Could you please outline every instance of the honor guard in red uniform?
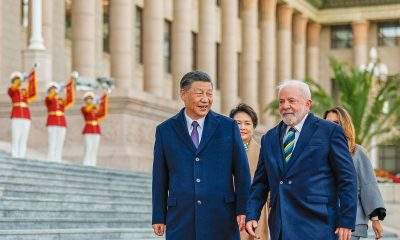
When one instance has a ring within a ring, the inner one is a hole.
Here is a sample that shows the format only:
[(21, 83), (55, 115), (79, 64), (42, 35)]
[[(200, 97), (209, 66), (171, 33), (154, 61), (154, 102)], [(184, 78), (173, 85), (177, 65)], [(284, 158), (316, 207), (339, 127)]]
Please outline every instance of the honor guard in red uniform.
[(72, 80), (65, 86), (66, 92), (66, 97), (64, 98), (59, 97), (58, 94), (65, 87), (61, 88), (56, 82), (52, 82), (48, 84), (47, 88), (48, 94), (45, 100), (45, 103), (47, 108), (48, 116), (46, 125), (48, 130), (48, 161), (62, 162), (62, 156), (63, 148), (66, 132), (67, 125), (65, 115), (65, 110), (73, 105), (74, 101), (74, 80)]
[(10, 75), (11, 85), (8, 90), (8, 94), (11, 99), (12, 105), (11, 119), (12, 131), (12, 147), (11, 151), (12, 157), (24, 158), (26, 153), (27, 145), (31, 122), (31, 118), (28, 104), (36, 98), (37, 94), (37, 89), (36, 72), (34, 68), (33, 71), (29, 74), (28, 79), (28, 85), (26, 89), (21, 87), (24, 77), (21, 72), (14, 72)]
[(93, 92), (87, 92), (84, 96), (85, 105), (81, 109), (85, 122), (85, 126), (83, 132), (85, 139), (85, 144), (84, 165), (95, 166), (97, 161), (97, 154), (101, 136), (101, 130), (99, 124), (100, 120), (101, 121), (105, 118), (107, 114), (108, 102), (108, 98), (107, 94), (97, 101), (95, 100), (96, 98)]

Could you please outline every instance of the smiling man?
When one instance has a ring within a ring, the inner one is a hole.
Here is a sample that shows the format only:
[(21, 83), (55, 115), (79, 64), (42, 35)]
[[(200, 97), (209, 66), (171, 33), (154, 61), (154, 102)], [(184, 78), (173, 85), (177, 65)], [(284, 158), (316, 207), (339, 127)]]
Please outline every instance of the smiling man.
[(315, 116), (310, 111), (312, 101), (309, 87), (306, 83), (290, 79), (279, 86), (279, 109), (282, 120), (279, 125), (269, 131), (262, 137), (260, 155), (251, 190), (248, 203), (246, 221), (246, 228), (253, 237), (258, 238), (254, 231), (257, 227), (260, 216), (260, 212), (267, 199), (268, 192), (270, 192), (270, 205), (269, 226), (272, 240), (304, 240), (308, 239), (329, 240), (349, 240), (355, 225), (357, 201), (357, 186), (355, 169), (343, 130), (339, 125), (326, 121)]
[(237, 123), (233, 120), (218, 114), (210, 110), (213, 102), (213, 86), (209, 76), (205, 72), (194, 71), (186, 74), (180, 82), (180, 97), (185, 106), (179, 113), (158, 126), (156, 130), (156, 137), (154, 149), (152, 201), (153, 205), (153, 215), (152, 220), (154, 232), (161, 237), (166, 230), (166, 238), (172, 240), (189, 239), (196, 240), (236, 240), (240, 239), (239, 231), (244, 229), (246, 205), (250, 183), (250, 174), (245, 150), (241, 138)]

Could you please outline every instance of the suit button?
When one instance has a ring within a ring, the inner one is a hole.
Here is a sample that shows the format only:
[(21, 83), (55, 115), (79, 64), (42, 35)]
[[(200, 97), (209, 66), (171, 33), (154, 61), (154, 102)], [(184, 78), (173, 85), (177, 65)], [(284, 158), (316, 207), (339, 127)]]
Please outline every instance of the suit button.
[(196, 180), (197, 183), (200, 183), (201, 181), (198, 177)]
[(280, 181), (281, 186), (284, 182), (282, 181)]
[(201, 161), (200, 160), (200, 158), (196, 157), (195, 160), (197, 162)]
[(288, 184), (292, 184), (292, 181), (290, 180), (289, 179)]
[(203, 204), (202, 203), (201, 200), (198, 200), (197, 203), (199, 205)]

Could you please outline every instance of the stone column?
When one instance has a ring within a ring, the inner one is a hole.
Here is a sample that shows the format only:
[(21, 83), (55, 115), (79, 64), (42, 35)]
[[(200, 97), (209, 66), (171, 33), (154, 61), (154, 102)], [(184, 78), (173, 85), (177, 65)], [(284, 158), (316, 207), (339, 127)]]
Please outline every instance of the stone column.
[(353, 65), (356, 67), (362, 65), (366, 65), (368, 62), (368, 30), (369, 22), (365, 20), (358, 20), (360, 21), (355, 21), (352, 23), (353, 35)]
[(72, 66), (72, 70), (78, 71), (81, 76), (86, 77), (93, 79), (96, 77), (95, 70), (96, 64), (95, 51), (96, 47), (95, 28), (96, 0), (87, 0), (83, 1), (79, 0), (72, 0)]
[(133, 29), (133, 2), (130, 0), (112, 0), (110, 3), (110, 53), (111, 77), (116, 78), (116, 87), (121, 88), (133, 88), (133, 75), (134, 61), (132, 53), (131, 55), (133, 37), (132, 33)]
[(259, 100), (261, 123), (268, 128), (272, 128), (275, 124), (275, 118), (266, 112), (266, 108), (268, 104), (275, 100), (276, 92), (276, 29), (276, 4), (277, 0), (261, 0), (261, 4), (260, 43), (260, 67), (259, 71), (260, 75)]
[(207, 72), (215, 85), (216, 77), (217, 79), (216, 72), (216, 17), (216, 13), (215, 0), (200, 0), (199, 3), (199, 31), (198, 36), (197, 57), (198, 69), (201, 71)]
[(173, 99), (179, 99), (180, 81), (184, 74), (191, 71), (192, 63), (192, 35), (191, 31), (192, 21), (192, 1), (184, 0), (174, 0), (173, 11), (172, 36), (172, 65), (173, 89)]
[(238, 58), (237, 53), (238, 23), (237, 19), (238, 13), (238, 0), (221, 0), (221, 16), (222, 20), (221, 29), (221, 54), (220, 58), (221, 64), (221, 71), (220, 75), (221, 79), (221, 109), (224, 114), (226, 114), (237, 104), (238, 98)]
[(307, 17), (299, 13), (294, 15), (293, 24), (293, 32), (294, 36), (293, 37), (294, 44), (293, 55), (294, 53), (293, 60), (293, 75), (294, 79), (301, 80), (305, 80), (306, 62), (306, 35), (307, 21), (308, 21)]
[(31, 5), (32, 9), (31, 28), (32, 29), (28, 48), (34, 50), (45, 50), (44, 41), (42, 33), (42, 0), (32, 0), (32, 4)]
[(319, 41), (320, 37), (321, 25), (317, 23), (310, 23), (308, 24), (307, 33), (307, 77), (317, 82), (319, 82)]
[(259, 40), (258, 35), (258, 0), (243, 0), (243, 7), (241, 15), (242, 17), (242, 43), (241, 68), (242, 69), (240, 78), (241, 84), (241, 100), (247, 104), (251, 106), (258, 112), (258, 67), (257, 65), (258, 49)]
[(52, 52), (53, 34), (53, 14), (54, 10), (53, 5), (53, 0), (43, 0), (43, 21), (42, 23), (44, 40), (46, 47), (50, 54)]
[(144, 90), (158, 96), (162, 96), (164, 90), (164, 83), (163, 45), (163, 34), (164, 14), (163, 1), (155, 0), (146, 0), (143, 13), (143, 46), (144, 78)]
[(44, 42), (42, 31), (42, 0), (32, 0), (31, 5), (31, 15), (30, 24), (31, 28), (29, 44), (28, 49), (23, 52), (24, 60), (24, 71), (30, 72), (34, 65), (34, 64), (38, 64), (37, 72), (38, 82), (38, 86), (39, 90), (43, 90), (47, 83), (52, 80), (52, 71), (51, 56), (46, 49)]
[(278, 18), (278, 81), (281, 82), (292, 78), (291, 69), (292, 71), (292, 40), (292, 19), (293, 9), (289, 5), (285, 4), (281, 4), (277, 6)]

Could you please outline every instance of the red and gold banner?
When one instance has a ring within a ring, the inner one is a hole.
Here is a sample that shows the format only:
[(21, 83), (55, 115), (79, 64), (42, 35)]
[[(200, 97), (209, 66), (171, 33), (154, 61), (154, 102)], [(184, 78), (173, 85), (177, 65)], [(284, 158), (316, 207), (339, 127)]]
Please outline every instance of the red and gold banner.
[(98, 121), (101, 121), (105, 119), (108, 113), (108, 97), (109, 96), (105, 95), (101, 98), (101, 101), (98, 113), (97, 112)]
[(27, 81), (28, 82), (27, 91), (28, 103), (30, 103), (34, 101), (36, 99), (38, 91), (37, 88), (37, 77), (36, 68), (33, 68), (31, 72), (29, 73)]
[(65, 86), (66, 90), (65, 105), (65, 109), (67, 109), (73, 106), (75, 102), (75, 81), (74, 79), (70, 79), (72, 80)]

